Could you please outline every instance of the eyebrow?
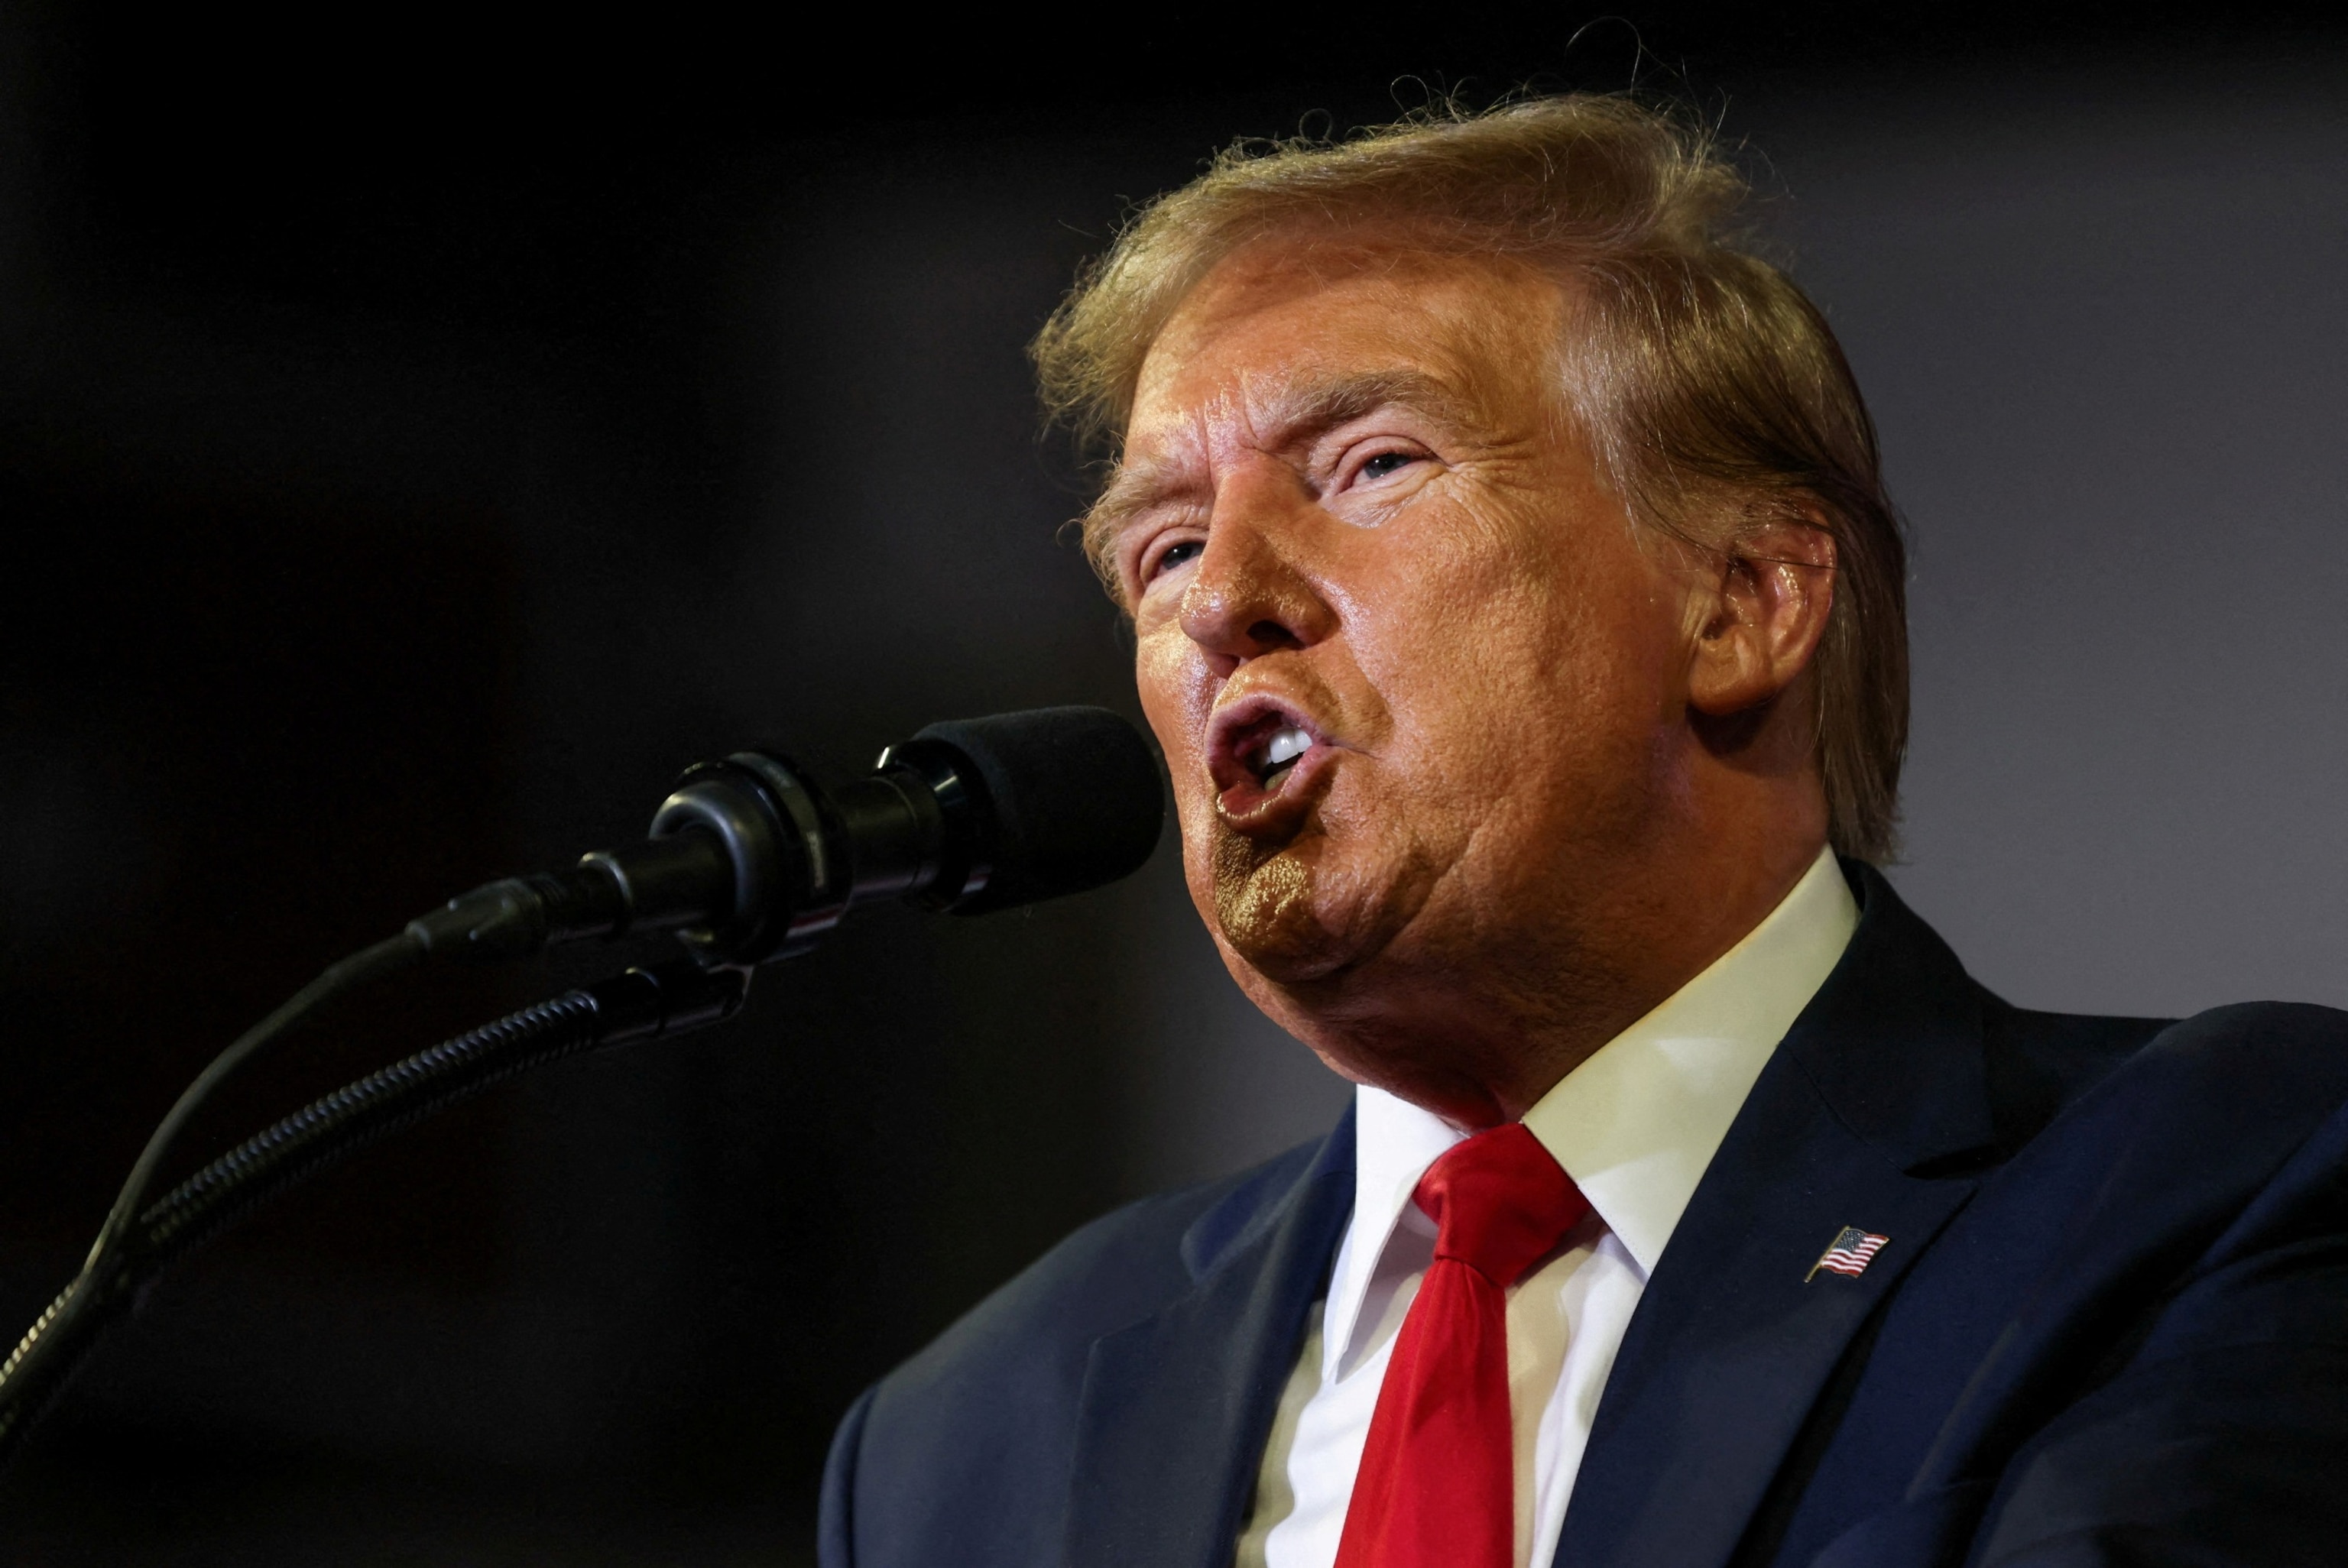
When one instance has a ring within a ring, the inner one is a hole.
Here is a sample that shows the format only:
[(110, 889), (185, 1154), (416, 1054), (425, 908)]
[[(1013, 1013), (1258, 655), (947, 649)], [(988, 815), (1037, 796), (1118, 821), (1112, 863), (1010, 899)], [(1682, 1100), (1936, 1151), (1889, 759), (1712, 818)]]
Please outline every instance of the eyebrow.
[[(1298, 380), (1266, 400), (1254, 417), (1266, 434), (1262, 445), (1272, 450), (1291, 449), (1340, 425), (1387, 407), (1406, 407), (1454, 426), (1474, 422), (1478, 405), (1458, 389), (1419, 369), (1399, 367)], [(1110, 546), (1136, 517), (1159, 504), (1187, 463), (1179, 457), (1166, 462), (1120, 463), (1081, 523), (1085, 548), (1107, 578)]]
[(1475, 417), (1476, 406), (1460, 391), (1425, 371), (1413, 368), (1395, 368), (1298, 381), (1270, 400), (1260, 417), (1272, 434), (1267, 445), (1283, 448), (1385, 407), (1408, 407), (1450, 424), (1464, 423)]

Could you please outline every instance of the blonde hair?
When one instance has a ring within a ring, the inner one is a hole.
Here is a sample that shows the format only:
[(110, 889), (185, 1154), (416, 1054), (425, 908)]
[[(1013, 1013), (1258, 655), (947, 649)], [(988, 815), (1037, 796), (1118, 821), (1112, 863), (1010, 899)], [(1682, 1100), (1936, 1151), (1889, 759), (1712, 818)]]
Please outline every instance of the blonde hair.
[(1579, 284), (1572, 343), (1559, 345), (1570, 402), (1607, 478), (1634, 519), (1672, 538), (1716, 552), (1765, 521), (1823, 527), (1836, 543), (1836, 588), (1828, 627), (1814, 662), (1817, 751), (1837, 851), (1875, 861), (1891, 854), (1909, 711), (1904, 549), (1900, 524), (1882, 487), (1875, 432), (1843, 355), (1820, 313), (1780, 270), (1731, 244), (1726, 230), (1748, 187), (1701, 128), (1619, 96), (1571, 95), (1520, 100), (1478, 115), (1446, 108), (1340, 140), (1238, 145), (1221, 153), (1200, 179), (1139, 210), (1049, 319), (1031, 348), (1047, 412), (1114, 454), (1148, 348), (1185, 295), (1220, 261), (1259, 238), (1391, 224), (1414, 250), (1523, 257)]

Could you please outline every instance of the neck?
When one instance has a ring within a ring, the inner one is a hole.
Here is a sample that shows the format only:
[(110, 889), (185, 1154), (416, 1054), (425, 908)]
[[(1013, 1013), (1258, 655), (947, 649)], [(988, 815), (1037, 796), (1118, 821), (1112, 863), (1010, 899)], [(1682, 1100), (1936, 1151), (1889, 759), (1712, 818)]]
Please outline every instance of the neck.
[(1643, 876), (1611, 880), (1605, 897), (1579, 899), (1561, 919), (1537, 923), (1538, 938), (1508, 954), (1485, 942), (1470, 955), (1432, 955), (1369, 994), (1286, 997), (1291, 1028), (1343, 1076), (1385, 1090), (1468, 1130), (1518, 1121), (1568, 1073), (1709, 967), (1769, 916), (1814, 863), (1826, 840), (1822, 801), (1817, 812), (1746, 835), (1715, 830), (1699, 837), (1700, 855), (1665, 859)]

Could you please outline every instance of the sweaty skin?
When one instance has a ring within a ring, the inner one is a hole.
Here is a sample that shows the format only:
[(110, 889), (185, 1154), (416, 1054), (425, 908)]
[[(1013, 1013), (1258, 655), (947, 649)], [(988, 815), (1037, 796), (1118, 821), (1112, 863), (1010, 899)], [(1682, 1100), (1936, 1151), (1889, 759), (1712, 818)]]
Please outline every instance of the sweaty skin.
[[(1505, 260), (1431, 256), (1368, 238), (1325, 234), (1263, 240), (1223, 261), (1188, 296), (1146, 356), (1120, 468), (1088, 530), (1112, 562), (1137, 630), (1140, 698), (1172, 769), (1189, 889), (1233, 975), (1257, 1004), (1346, 1077), (1379, 1085), (1471, 1129), (1515, 1118), (1581, 1060), (1726, 950), (1784, 896), (1824, 844), (1827, 824), (1806, 670), (1831, 606), (1833, 547), (1822, 529), (1773, 523), (1727, 552), (1697, 551), (1636, 527), (1603, 481), (1561, 394), (1558, 346), (1571, 328), (1572, 293), (1551, 275)], [(1285, 731), (1312, 745), (1284, 770), (1267, 767), (1265, 745)]]

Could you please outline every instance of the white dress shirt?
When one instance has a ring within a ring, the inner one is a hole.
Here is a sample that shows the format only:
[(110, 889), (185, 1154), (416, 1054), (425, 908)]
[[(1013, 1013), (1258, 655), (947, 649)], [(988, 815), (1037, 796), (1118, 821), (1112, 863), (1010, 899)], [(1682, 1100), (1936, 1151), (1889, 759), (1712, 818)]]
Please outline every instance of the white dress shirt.
[[(1640, 1296), (1693, 1193), (1770, 1054), (1838, 960), (1859, 919), (1855, 901), (1831, 854), (1824, 852), (1777, 907), (1732, 949), (1562, 1079), (1522, 1119), (1592, 1204), (1593, 1213), (1508, 1294), (1508, 1349), (1516, 1468), (1518, 1568), (1552, 1557), (1598, 1401)], [(1365, 1085), (1356, 1097), (1357, 1174), (1354, 1211), (1320, 1312), (1282, 1398), (1237, 1554), (1238, 1568), (1331, 1568), (1391, 1348), (1432, 1255), (1435, 1228), (1410, 1198), (1428, 1165), (1465, 1135), (1432, 1113)]]

